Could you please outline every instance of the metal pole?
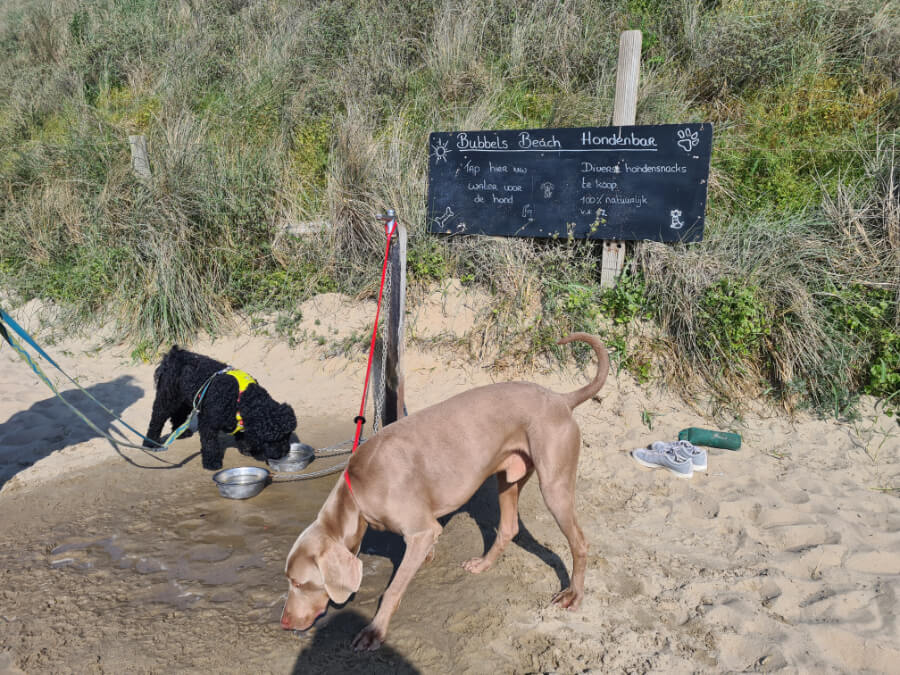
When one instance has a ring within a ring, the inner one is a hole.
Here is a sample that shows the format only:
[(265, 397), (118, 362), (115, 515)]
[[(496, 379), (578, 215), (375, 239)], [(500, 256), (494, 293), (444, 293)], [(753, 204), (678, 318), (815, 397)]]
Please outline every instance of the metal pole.
[[(387, 317), (387, 340), (382, 339), (383, 349), (387, 348), (384, 377), (376, 376), (376, 382), (384, 382), (385, 392), (377, 392), (383, 395), (382, 419), (379, 420), (381, 428), (407, 414), (404, 395), (404, 379), (403, 360), (405, 348), (405, 319), (407, 232), (405, 226), (398, 220), (394, 232), (395, 241), (391, 247), (388, 263), (390, 268), (391, 282)], [(389, 208), (384, 216), (379, 214), (378, 219), (387, 222), (395, 219), (395, 211)]]

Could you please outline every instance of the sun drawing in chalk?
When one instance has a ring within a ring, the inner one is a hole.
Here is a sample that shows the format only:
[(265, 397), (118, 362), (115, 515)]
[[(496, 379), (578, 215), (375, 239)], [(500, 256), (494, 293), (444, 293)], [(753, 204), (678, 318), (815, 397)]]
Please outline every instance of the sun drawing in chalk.
[(436, 144), (432, 145), (432, 156), (435, 157), (436, 162), (445, 161), (447, 160), (447, 156), (450, 152), (449, 147), (449, 141), (438, 139)]

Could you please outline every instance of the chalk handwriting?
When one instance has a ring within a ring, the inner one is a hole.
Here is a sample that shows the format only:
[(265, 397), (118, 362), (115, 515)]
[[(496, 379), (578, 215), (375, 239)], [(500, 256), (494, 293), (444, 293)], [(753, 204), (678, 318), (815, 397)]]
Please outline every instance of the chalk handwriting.
[(687, 173), (687, 166), (676, 163), (673, 165), (650, 165), (646, 164), (636, 165), (629, 165), (625, 162), (625, 171), (629, 173), (640, 173), (644, 174), (655, 173)]
[(628, 197), (622, 196), (606, 196), (604, 199), (605, 203), (609, 205), (626, 205), (638, 207), (648, 204), (647, 196), (641, 195), (637, 195)]
[(533, 137), (528, 131), (523, 131), (519, 133), (518, 146), (523, 149), (541, 148), (552, 149), (559, 149), (563, 147), (561, 143), (553, 134), (550, 138), (540, 137)]
[(582, 189), (592, 189), (615, 190), (618, 185), (614, 182), (604, 181), (600, 179), (593, 179), (582, 177), (581, 184)]
[(508, 144), (506, 139), (501, 139), (496, 133), (492, 138), (487, 135), (477, 135), (471, 139), (466, 132), (462, 132), (457, 135), (456, 147), (461, 150), (471, 149), (476, 150), (483, 150), (487, 149), (504, 150), (508, 149)]
[(586, 161), (582, 161), (580, 171), (583, 173), (615, 173), (617, 174), (621, 172), (619, 165), (608, 166), (596, 165), (591, 162)]
[(608, 146), (628, 148), (657, 148), (656, 138), (653, 136), (637, 136), (634, 132), (624, 135), (620, 134), (604, 135), (599, 135), (589, 131), (583, 131), (581, 137), (581, 142), (582, 146)]

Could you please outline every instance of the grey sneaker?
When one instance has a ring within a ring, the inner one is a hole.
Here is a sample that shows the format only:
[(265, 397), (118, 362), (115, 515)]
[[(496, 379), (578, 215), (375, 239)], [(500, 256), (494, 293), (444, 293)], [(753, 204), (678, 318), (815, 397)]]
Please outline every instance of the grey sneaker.
[(707, 451), (700, 448), (685, 440), (679, 440), (681, 441), (669, 442), (658, 441), (651, 444), (651, 449), (662, 452), (666, 447), (671, 447), (678, 455), (689, 458), (691, 460), (694, 471), (707, 471), (708, 467)]
[(638, 464), (650, 468), (665, 468), (677, 476), (684, 478), (690, 478), (693, 473), (693, 464), (690, 457), (679, 454), (671, 444), (661, 444), (665, 446), (658, 449), (652, 448), (639, 448), (632, 451), (631, 455)]

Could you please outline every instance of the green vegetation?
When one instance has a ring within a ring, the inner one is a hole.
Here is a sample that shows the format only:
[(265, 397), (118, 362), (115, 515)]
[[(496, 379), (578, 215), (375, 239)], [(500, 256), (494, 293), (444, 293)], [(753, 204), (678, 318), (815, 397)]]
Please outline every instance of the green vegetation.
[[(554, 341), (570, 330), (600, 331), (616, 349), (617, 364), (643, 379), (659, 374), (675, 385), (698, 379), (724, 401), (734, 403), (754, 387), (785, 403), (843, 414), (863, 392), (900, 404), (900, 221), (897, 132), (900, 121), (900, 10), (880, 0), (722, 0), (498, 1), (418, 0), (317, 1), (177, 0), (8, 0), (0, 11), (0, 284), (13, 296), (53, 299), (82, 318), (113, 318), (143, 359), (168, 340), (186, 341), (199, 330), (217, 331), (236, 309), (293, 311), (301, 300), (318, 292), (370, 289), (379, 269), (384, 237), (373, 213), (392, 205), (410, 230), (410, 293), (449, 276), (482, 286), (495, 297), (477, 333), (501, 348), (498, 359), (520, 361), (558, 354)], [(613, 291), (598, 288), (599, 249), (592, 242), (444, 239), (425, 234), (426, 134), (453, 129), (604, 125), (611, 119), (619, 31), (639, 27), (645, 35), (638, 124), (713, 121), (715, 132), (705, 241), (691, 246), (636, 245), (631, 253), (629, 273)], [(130, 171), (129, 134), (146, 135), (153, 177), (141, 180)]]

